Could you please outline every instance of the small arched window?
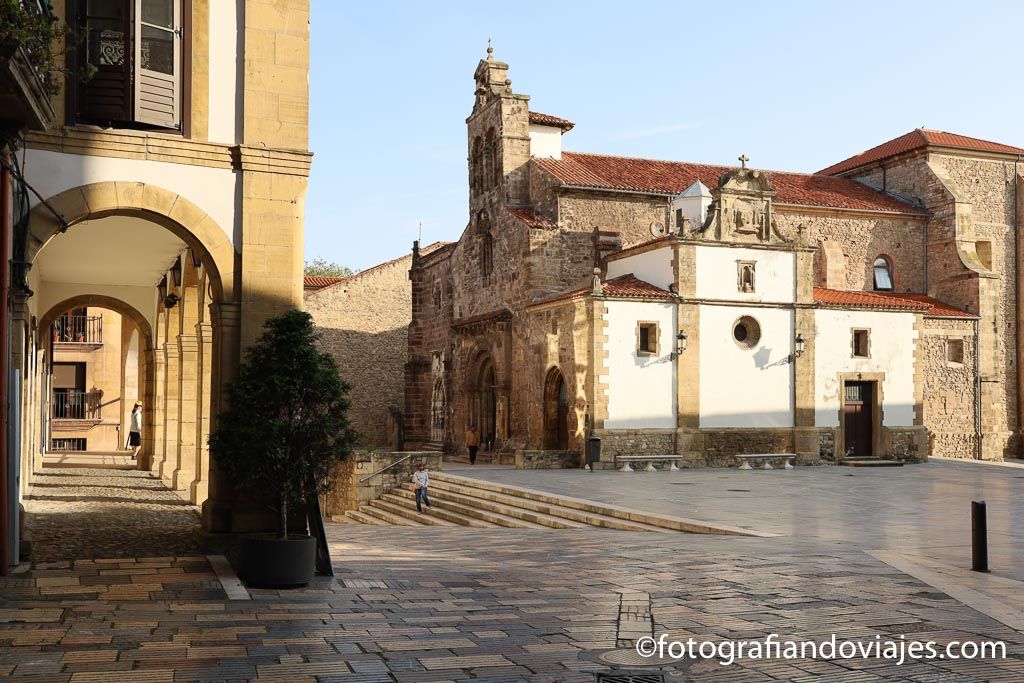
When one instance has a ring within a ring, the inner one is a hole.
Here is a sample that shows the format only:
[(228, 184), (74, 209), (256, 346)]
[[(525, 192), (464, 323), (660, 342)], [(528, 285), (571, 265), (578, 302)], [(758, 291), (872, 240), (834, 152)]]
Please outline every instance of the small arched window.
[(485, 156), (487, 160), (486, 168), (485, 181), (487, 187), (493, 187), (499, 185), (500, 171), (500, 165), (498, 161), (498, 146), (495, 131), (492, 127), (486, 132), (485, 147)]
[(483, 143), (481, 138), (478, 135), (474, 140), (472, 147), (470, 167), (470, 182), (472, 190), (478, 192), (482, 189), (483, 182), (484, 164)]
[(480, 242), (480, 248), (479, 261), (481, 274), (485, 279), (490, 275), (493, 269), (493, 240), (489, 217), (486, 211), (480, 211), (477, 217), (477, 230)]
[(893, 288), (892, 265), (886, 256), (877, 256), (873, 263), (874, 281), (874, 290), (891, 291)]

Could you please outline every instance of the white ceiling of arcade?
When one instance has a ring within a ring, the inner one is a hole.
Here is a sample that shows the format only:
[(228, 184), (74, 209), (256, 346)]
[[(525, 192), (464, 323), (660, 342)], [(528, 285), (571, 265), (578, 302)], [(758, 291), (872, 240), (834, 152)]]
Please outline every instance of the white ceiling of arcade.
[(89, 285), (137, 286), (149, 287), (155, 286), (176, 258), (186, 247), (184, 242), (164, 227), (140, 218), (115, 216), (76, 224), (63, 234), (58, 234), (41, 249), (33, 266), (43, 282), (77, 283)]

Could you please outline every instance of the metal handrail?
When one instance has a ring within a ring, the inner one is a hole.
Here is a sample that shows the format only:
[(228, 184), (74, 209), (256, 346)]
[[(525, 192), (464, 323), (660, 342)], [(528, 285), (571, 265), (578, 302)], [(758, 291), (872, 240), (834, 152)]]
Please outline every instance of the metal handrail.
[(377, 476), (391, 469), (401, 463), (413, 457), (416, 454), (410, 453), (383, 468), (360, 479), (358, 483), (364, 483)]

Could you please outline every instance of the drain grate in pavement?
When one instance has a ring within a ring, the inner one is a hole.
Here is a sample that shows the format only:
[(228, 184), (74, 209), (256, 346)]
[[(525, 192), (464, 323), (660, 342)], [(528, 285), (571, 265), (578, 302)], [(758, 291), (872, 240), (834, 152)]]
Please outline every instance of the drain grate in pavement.
[(665, 678), (664, 674), (651, 672), (639, 672), (635, 673), (623, 672), (616, 672), (614, 673), (599, 673), (595, 674), (597, 683), (665, 683)]

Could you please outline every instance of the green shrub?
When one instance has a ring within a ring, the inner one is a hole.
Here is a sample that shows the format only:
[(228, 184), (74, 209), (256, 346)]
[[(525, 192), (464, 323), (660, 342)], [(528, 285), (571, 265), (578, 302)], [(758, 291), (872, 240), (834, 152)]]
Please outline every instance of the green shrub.
[(333, 358), (316, 347), (316, 335), (310, 314), (295, 310), (266, 320), (264, 333), (249, 350), (236, 378), (226, 389), (227, 407), (220, 415), (209, 441), (211, 453), (218, 467), (240, 485), (266, 496), (278, 514), (278, 535), (283, 538), (287, 535), (289, 510), (297, 509), (330, 489), (332, 470), (348, 456), (357, 437), (348, 420), (348, 387), (339, 374)]

